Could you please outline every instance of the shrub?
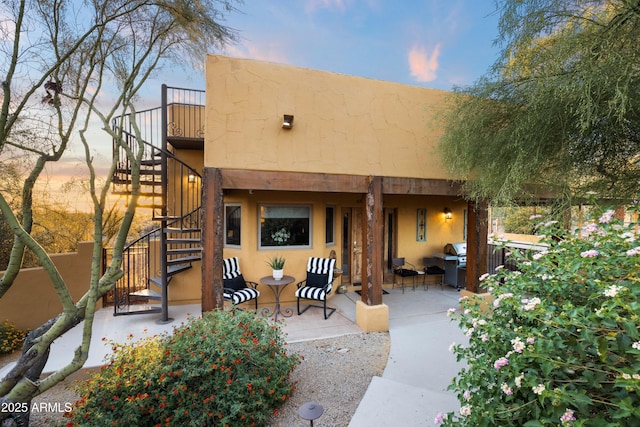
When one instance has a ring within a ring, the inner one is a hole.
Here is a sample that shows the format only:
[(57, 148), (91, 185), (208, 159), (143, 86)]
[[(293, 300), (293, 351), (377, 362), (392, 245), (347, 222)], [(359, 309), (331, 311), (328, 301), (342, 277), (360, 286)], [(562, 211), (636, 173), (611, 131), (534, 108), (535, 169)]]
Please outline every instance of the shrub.
[(7, 320), (5, 320), (0, 326), (0, 354), (8, 354), (20, 348), (22, 346), (26, 333), (16, 328), (15, 325)]
[(286, 355), (282, 333), (279, 327), (246, 311), (233, 310), (209, 312), (173, 330), (173, 334), (143, 339), (131, 345), (114, 345), (114, 354), (109, 363), (78, 389), (81, 399), (75, 403), (68, 425), (107, 425), (122, 426), (189, 425), (193, 426), (216, 425), (265, 425), (277, 408), (291, 396), (295, 386), (290, 380), (290, 374), (299, 362), (298, 355)]
[(454, 316), (469, 338), (469, 345), (453, 345), (458, 359), (467, 363), (450, 385), (462, 404), (459, 413), (439, 414), (435, 422), (448, 426), (547, 426), (551, 425), (582, 426), (623, 426), (640, 425), (640, 244), (637, 225), (625, 226), (613, 218), (613, 211), (606, 211), (597, 220), (583, 227), (579, 234), (566, 234), (552, 222), (541, 224), (539, 228), (544, 235), (548, 250), (542, 252), (512, 253), (519, 271), (498, 270), (494, 276), (482, 277), (496, 298), (491, 311), (483, 312), (475, 298), (460, 302), (465, 311)]

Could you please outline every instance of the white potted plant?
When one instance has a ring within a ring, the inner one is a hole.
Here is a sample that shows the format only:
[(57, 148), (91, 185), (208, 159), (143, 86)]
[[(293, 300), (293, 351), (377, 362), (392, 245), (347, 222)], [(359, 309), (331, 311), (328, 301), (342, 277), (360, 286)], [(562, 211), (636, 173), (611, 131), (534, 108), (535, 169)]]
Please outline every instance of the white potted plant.
[(276, 255), (268, 260), (267, 263), (272, 269), (272, 275), (275, 280), (280, 280), (283, 276), (283, 270), (285, 263), (285, 257)]

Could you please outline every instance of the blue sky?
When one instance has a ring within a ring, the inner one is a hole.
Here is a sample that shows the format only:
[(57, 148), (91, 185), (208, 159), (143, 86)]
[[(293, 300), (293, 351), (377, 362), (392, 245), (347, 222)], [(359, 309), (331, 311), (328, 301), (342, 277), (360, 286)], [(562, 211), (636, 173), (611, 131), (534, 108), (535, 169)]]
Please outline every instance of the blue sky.
[[(497, 33), (498, 16), (495, 12), (494, 0), (245, 0), (245, 4), (238, 5), (240, 11), (228, 14), (225, 24), (239, 31), (240, 40), (220, 53), (230, 56), (262, 60), (339, 73), (438, 89), (450, 90), (455, 86), (469, 86), (485, 73), (496, 60), (499, 50), (494, 44)], [(160, 84), (198, 89), (204, 89), (204, 76), (198, 71), (163, 70), (147, 83), (143, 98), (144, 106), (157, 107), (160, 101)], [(69, 176), (76, 175), (82, 161), (82, 149), (78, 146), (55, 166), (51, 178), (65, 183)], [(106, 140), (95, 148), (96, 162), (101, 163), (110, 159), (110, 142)], [(96, 141), (104, 136), (96, 135)]]
[(240, 32), (240, 42), (218, 53), (236, 57), (257, 59), (346, 74), (427, 87), (449, 90), (455, 85), (468, 86), (485, 74), (496, 59), (499, 50), (493, 43), (497, 35), (497, 16), (494, 0), (248, 0), (237, 7), (242, 11), (227, 15), (226, 24)]

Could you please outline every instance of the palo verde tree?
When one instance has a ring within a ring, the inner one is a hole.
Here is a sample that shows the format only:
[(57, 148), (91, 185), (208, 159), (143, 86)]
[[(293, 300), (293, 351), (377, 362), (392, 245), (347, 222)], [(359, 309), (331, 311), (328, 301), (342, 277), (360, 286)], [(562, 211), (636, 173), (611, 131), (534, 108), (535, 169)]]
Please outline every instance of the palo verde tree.
[[(2, 90), (0, 112), (0, 170), (7, 150), (29, 154), (30, 169), (22, 185), (18, 203), (3, 188), (0, 192), (0, 210), (14, 237), (6, 271), (0, 279), (0, 299), (13, 286), (26, 250), (34, 255), (46, 272), (63, 308), (62, 312), (31, 332), (26, 339), (22, 355), (13, 368), (0, 381), (0, 403), (29, 402), (35, 396), (50, 388), (81, 367), (87, 359), (96, 303), (121, 276), (122, 250), (134, 216), (140, 183), (141, 144), (125, 153), (132, 166), (133, 193), (113, 242), (114, 258), (103, 275), (100, 267), (103, 217), (114, 170), (119, 159), (114, 158), (106, 174), (99, 179), (88, 130), (96, 124), (118, 144), (124, 147), (122, 134), (111, 127), (111, 119), (135, 112), (142, 84), (160, 67), (178, 60), (183, 64), (189, 58), (201, 64), (206, 52), (234, 39), (236, 32), (221, 24), (225, 14), (236, 11), (233, 0), (90, 0), (81, 2), (64, 0), (8, 0), (0, 3), (0, 66)], [(93, 232), (94, 244), (91, 277), (86, 293), (75, 302), (47, 253), (32, 235), (34, 191), (46, 165), (58, 162), (72, 144), (81, 144), (86, 158), (94, 220)], [(82, 340), (68, 365), (44, 379), (40, 378), (52, 341), (84, 320)], [(0, 411), (0, 424), (4, 426), (28, 422), (28, 413)], [(134, 130), (138, 136), (137, 124), (133, 123)]]
[(445, 118), (446, 127), (441, 146), (442, 155), (451, 172), (466, 181), (466, 189), (471, 197), (485, 199), (497, 205), (505, 205), (541, 190), (568, 203), (575, 197), (595, 192), (600, 195), (623, 203), (636, 196), (640, 177), (640, 49), (640, 1), (636, 0), (501, 0), (496, 2), (500, 19), (498, 40), (502, 48), (501, 54), (489, 73), (470, 87), (457, 89)]

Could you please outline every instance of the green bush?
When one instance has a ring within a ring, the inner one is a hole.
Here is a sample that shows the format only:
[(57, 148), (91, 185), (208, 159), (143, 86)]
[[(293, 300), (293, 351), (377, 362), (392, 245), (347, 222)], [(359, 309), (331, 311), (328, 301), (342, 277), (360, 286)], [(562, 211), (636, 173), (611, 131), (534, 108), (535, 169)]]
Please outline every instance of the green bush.
[(552, 222), (539, 225), (549, 250), (541, 252), (512, 253), (520, 271), (500, 270), (494, 275), (481, 278), (492, 291), (495, 301), (491, 310), (483, 312), (475, 298), (461, 301), (462, 313), (453, 315), (469, 338), (469, 345), (453, 345), (453, 352), (467, 364), (452, 382), (450, 389), (456, 392), (462, 406), (459, 413), (439, 414), (435, 421), (447, 426), (597, 426), (638, 426), (640, 422), (640, 245), (637, 223), (627, 227), (613, 218), (613, 211), (606, 211), (595, 221), (587, 225), (577, 234), (567, 235)]
[(78, 388), (81, 399), (75, 403), (68, 425), (153, 426), (157, 425), (186, 426), (266, 425), (271, 415), (277, 412), (277, 408), (291, 396), (296, 387), (290, 380), (290, 374), (300, 361), (298, 355), (288, 355), (284, 348), (283, 335), (279, 327), (245, 310), (207, 312), (199, 319), (193, 319), (174, 330), (173, 334), (143, 339), (131, 345), (114, 345), (114, 354), (107, 366)]
[(22, 347), (25, 335), (26, 333), (16, 328), (15, 325), (7, 320), (5, 320), (0, 326), (0, 354), (8, 354)]

